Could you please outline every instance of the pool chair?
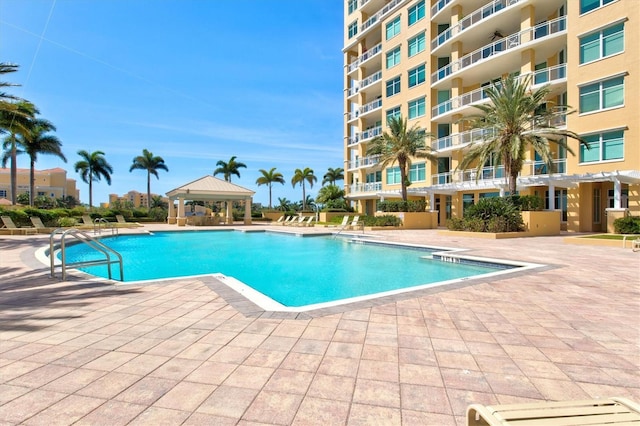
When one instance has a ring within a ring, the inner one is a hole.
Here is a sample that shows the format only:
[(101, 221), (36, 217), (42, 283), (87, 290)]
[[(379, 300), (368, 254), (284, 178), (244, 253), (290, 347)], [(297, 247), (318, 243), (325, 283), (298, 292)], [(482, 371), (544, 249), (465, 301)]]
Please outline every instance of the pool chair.
[(0, 229), (7, 230), (9, 231), (11, 235), (18, 234), (24, 235), (27, 234), (36, 234), (38, 229), (31, 227), (19, 227), (12, 221), (11, 217), (7, 216), (0, 216), (1, 219), (4, 225)]
[(273, 223), (278, 224), (284, 223), (282, 222), (285, 220), (285, 216), (283, 215), (284, 216), (280, 216), (276, 222)]
[(572, 401), (531, 403), (488, 406), (474, 404), (469, 406), (467, 410), (467, 426), (496, 426), (539, 425), (594, 425), (637, 424), (640, 420), (640, 405), (623, 398), (612, 397), (608, 399), (578, 400)]
[(341, 225), (340, 223), (340, 228), (343, 229), (347, 227), (349, 220), (349, 216), (343, 216), (343, 219)]
[(293, 226), (299, 226), (305, 220), (305, 216), (298, 216), (297, 218), (293, 217), (292, 220), (286, 225)]
[(303, 219), (295, 223), (294, 226), (302, 226), (300, 227), (313, 226), (311, 223), (314, 219), (314, 216), (309, 216), (307, 217), (303, 217)]
[(356, 215), (348, 226), (349, 229), (360, 229), (364, 230), (364, 224), (360, 222), (359, 223), (360, 216)]
[(126, 227), (132, 227), (143, 226), (139, 224), (141, 223), (133, 222), (127, 222), (123, 215), (116, 215), (117, 225), (117, 226)]
[(35, 216), (37, 217), (30, 217), (31, 222), (38, 233), (51, 233), (56, 228), (52, 227), (46, 227), (43, 223), (41, 219), (42, 218)]
[(295, 217), (296, 216), (283, 216), (285, 217), (283, 221), (279, 223), (280, 225), (284, 226), (289, 224)]
[(93, 227), (94, 223), (90, 216), (88, 215), (83, 215), (82, 218), (83, 225), (89, 226)]

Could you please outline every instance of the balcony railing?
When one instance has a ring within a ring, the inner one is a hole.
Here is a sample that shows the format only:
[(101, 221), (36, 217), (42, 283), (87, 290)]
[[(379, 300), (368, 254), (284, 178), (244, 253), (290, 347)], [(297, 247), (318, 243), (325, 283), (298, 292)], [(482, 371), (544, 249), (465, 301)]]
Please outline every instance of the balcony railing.
[(359, 116), (380, 108), (382, 105), (382, 99), (380, 98), (371, 102), (360, 107), (353, 111), (349, 115), (349, 121), (357, 119)]
[(547, 175), (551, 173), (555, 173), (566, 174), (566, 159), (557, 159), (552, 161), (553, 166), (551, 170), (549, 168), (544, 162), (540, 161), (534, 161), (531, 165), (530, 175)]
[(382, 43), (380, 43), (364, 53), (354, 61), (348, 65), (348, 72), (352, 72), (354, 70), (358, 68), (358, 66), (374, 56), (378, 54), (382, 51)]
[(360, 90), (365, 88), (381, 80), (382, 76), (382, 71), (378, 71), (373, 74), (367, 77), (359, 82), (355, 82), (354, 86), (349, 89), (348, 94), (349, 97), (357, 94)]
[(382, 126), (379, 126), (372, 128), (356, 134), (348, 138), (348, 146), (355, 145), (362, 141), (370, 139), (382, 134)]
[(349, 193), (352, 194), (357, 193), (361, 193), (376, 192), (382, 190), (382, 182), (374, 182), (372, 183), (363, 183), (353, 184), (349, 186)]
[(474, 129), (463, 132), (454, 134), (440, 138), (432, 142), (432, 150), (443, 150), (477, 141), (481, 141), (491, 136), (494, 132), (480, 129)]
[(446, 172), (437, 174), (431, 176), (432, 180), (431, 184), (434, 185), (441, 185), (451, 183), (453, 182), (453, 172), (449, 171), (450, 172)]
[(432, 175), (431, 178), (432, 185), (442, 185), (452, 183), (473, 182), (485, 180), (503, 179), (505, 176), (503, 166), (493, 167), (492, 165), (481, 169), (479, 173), (476, 169), (469, 169), (458, 171), (450, 171)]
[(348, 166), (349, 169), (356, 169), (362, 167), (370, 167), (375, 165), (379, 163), (380, 155), (373, 155), (375, 156), (370, 156), (362, 158), (358, 158), (352, 161), (349, 161)]
[(452, 1), (450, 0), (439, 0), (438, 2), (431, 7), (431, 17), (435, 16), (438, 13)]
[(385, 5), (381, 10), (377, 12), (361, 25), (359, 30), (360, 34), (376, 23), (382, 20), (384, 16), (390, 12), (396, 6), (405, 0), (393, 0)]
[(492, 56), (508, 50), (516, 48), (527, 42), (540, 39), (565, 30), (566, 28), (566, 15), (548, 22), (543, 23), (511, 35), (507, 37), (490, 44), (486, 45), (439, 69), (431, 75), (431, 82), (435, 83), (451, 74), (475, 64)]
[(441, 45), (454, 36), (466, 29), (488, 18), (497, 12), (523, 0), (495, 0), (495, 1), (478, 9), (458, 22), (457, 24), (444, 31), (431, 41), (432, 50), (434, 50)]
[[(496, 87), (495, 84), (479, 88), (448, 100), (439, 104), (432, 108), (432, 117), (436, 117), (462, 107), (477, 103), (489, 97), (486, 92), (489, 87)], [(542, 84), (560, 80), (566, 78), (566, 63), (555, 66), (536, 71), (533, 73), (522, 74), (519, 78), (521, 80), (533, 74), (533, 84)]]

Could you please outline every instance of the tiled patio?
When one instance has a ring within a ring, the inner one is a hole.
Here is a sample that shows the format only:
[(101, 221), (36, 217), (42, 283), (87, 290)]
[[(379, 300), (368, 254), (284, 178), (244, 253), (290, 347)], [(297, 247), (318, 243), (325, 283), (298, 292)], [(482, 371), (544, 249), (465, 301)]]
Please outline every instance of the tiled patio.
[[(622, 396), (640, 402), (640, 254), (627, 249), (566, 244), (562, 237), (492, 240), (445, 236), (432, 231), (371, 231), (385, 240), (468, 248), (471, 254), (543, 263), (549, 266), (529, 275), (518, 275), (435, 292), (424, 292), (389, 300), (300, 315), (264, 313), (206, 277), (139, 286), (111, 285), (74, 277), (65, 282), (48, 278), (48, 269), (34, 259), (35, 248), (46, 244), (47, 236), (0, 236), (0, 424), (38, 424), (255, 425), (259, 424), (304, 425), (463, 425), (467, 405)], [(145, 229), (163, 229), (167, 226), (149, 226)], [(318, 232), (318, 227), (303, 232)]]

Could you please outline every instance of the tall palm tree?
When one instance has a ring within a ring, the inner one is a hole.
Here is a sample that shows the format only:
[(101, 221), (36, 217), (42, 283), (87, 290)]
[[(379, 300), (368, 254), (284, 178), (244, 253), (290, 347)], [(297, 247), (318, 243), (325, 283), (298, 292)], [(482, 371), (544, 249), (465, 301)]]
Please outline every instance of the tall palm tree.
[(344, 169), (342, 168), (338, 168), (334, 169), (332, 168), (328, 168), (328, 172), (324, 175), (322, 183), (323, 187), (327, 182), (331, 185), (335, 185), (335, 182), (340, 180), (344, 180)]
[(272, 184), (277, 183), (284, 184), (285, 180), (282, 174), (276, 171), (275, 167), (267, 171), (263, 169), (258, 170), (263, 174), (256, 181), (257, 186), (267, 185), (269, 189), (269, 209), (273, 208), (272, 207)]
[(151, 193), (150, 176), (153, 175), (159, 180), (158, 170), (164, 170), (168, 172), (168, 169), (162, 157), (158, 156), (154, 156), (152, 152), (148, 151), (147, 149), (143, 149), (142, 155), (134, 157), (133, 163), (130, 167), (130, 172), (138, 169), (147, 171), (147, 208), (151, 209)]
[(308, 182), (312, 189), (314, 182), (317, 182), (317, 178), (314, 174), (313, 169), (307, 167), (304, 170), (298, 169), (295, 170), (294, 175), (291, 180), (292, 186), (294, 187), (298, 184), (302, 185), (303, 197), (302, 195), (303, 207), (302, 205), (303, 210), (306, 210), (306, 193), (305, 182)]
[[(10, 112), (14, 107), (14, 102), (20, 100), (20, 99), (3, 91), (5, 87), (10, 87), (19, 86), (16, 84), (3, 81), (0, 81), (0, 111), (6, 111)], [(19, 66), (15, 64), (1, 62), (0, 65), (0, 75), (6, 74), (18, 71)]]
[(10, 160), (11, 201), (15, 205), (17, 193), (17, 155), (21, 152), (20, 147), (20, 140), (19, 136), (23, 136), (27, 134), (33, 126), (33, 121), (39, 112), (35, 105), (27, 101), (21, 100), (14, 103), (9, 103), (7, 108), (0, 108), (0, 133), (8, 133), (8, 135), (3, 141), (2, 147), (4, 152), (2, 160), (2, 167), (5, 167), (8, 160)]
[(41, 119), (37, 119), (32, 122), (32, 127), (29, 132), (25, 133), (22, 137), (22, 144), (24, 151), (30, 158), (30, 181), (29, 202), (30, 206), (34, 206), (35, 190), (35, 164), (37, 161), (38, 154), (54, 155), (66, 162), (67, 160), (61, 149), (62, 144), (56, 136), (46, 133), (56, 130), (55, 126), (47, 120)]
[(401, 196), (403, 201), (407, 201), (407, 187), (411, 182), (409, 181), (408, 174), (412, 158), (426, 158), (432, 160), (436, 158), (431, 152), (431, 147), (426, 143), (427, 138), (432, 138), (432, 135), (416, 125), (410, 128), (407, 125), (407, 119), (400, 116), (393, 116), (388, 119), (387, 124), (389, 131), (385, 131), (382, 135), (378, 136), (372, 140), (367, 149), (367, 155), (380, 155), (379, 164), (383, 168), (397, 163), (400, 170), (401, 186)]
[(498, 156), (504, 168), (510, 195), (516, 194), (517, 178), (522, 169), (528, 150), (532, 148), (551, 171), (553, 167), (553, 159), (551, 144), (559, 145), (573, 155), (575, 154), (567, 144), (567, 137), (575, 139), (581, 143), (585, 143), (577, 134), (571, 131), (558, 129), (552, 123), (567, 114), (567, 109), (564, 105), (551, 108), (545, 107), (550, 90), (549, 85), (530, 91), (532, 77), (528, 76), (521, 79), (514, 75), (509, 75), (501, 80), (500, 84), (487, 88), (485, 92), (491, 100), (490, 104), (474, 106), (484, 113), (466, 118), (472, 129), (480, 129), (485, 136), (483, 140), (471, 145), (457, 168), (463, 170), (475, 163), (477, 177), (485, 165), (494, 154)]
[(235, 175), (239, 178), (240, 177), (239, 168), (245, 168), (247, 167), (244, 163), (236, 162), (236, 156), (232, 156), (228, 163), (220, 160), (216, 163), (217, 168), (214, 171), (212, 175), (223, 174), (225, 182), (231, 182), (231, 175)]
[(84, 182), (89, 184), (89, 207), (92, 208), (92, 183), (95, 181), (100, 181), (103, 177), (109, 186), (111, 183), (111, 173), (113, 173), (113, 168), (106, 160), (102, 151), (96, 151), (89, 153), (84, 150), (79, 150), (78, 155), (83, 159), (75, 163), (74, 167), (76, 172), (79, 172), (81, 177)]

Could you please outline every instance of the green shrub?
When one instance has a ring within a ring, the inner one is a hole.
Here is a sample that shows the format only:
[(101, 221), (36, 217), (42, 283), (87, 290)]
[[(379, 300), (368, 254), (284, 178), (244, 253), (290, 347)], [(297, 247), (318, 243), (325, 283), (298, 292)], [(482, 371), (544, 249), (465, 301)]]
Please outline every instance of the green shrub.
[(464, 214), (464, 218), (453, 218), (448, 220), (447, 225), (448, 229), (457, 231), (461, 230), (473, 232), (516, 232), (524, 229), (524, 225), (519, 207), (514, 204), (511, 198), (493, 197), (491, 198), (481, 198), (477, 204), (468, 207)]
[(614, 226), (615, 233), (622, 234), (640, 234), (640, 216), (628, 216), (616, 219), (613, 224)]
[(148, 215), (148, 217), (152, 220), (156, 222), (166, 222), (168, 214), (168, 210), (164, 208), (160, 207), (155, 207), (151, 209), (150, 208)]
[(521, 211), (538, 211), (543, 210), (544, 206), (544, 200), (540, 197), (533, 195), (527, 195), (523, 196), (515, 195), (507, 199), (511, 199), (512, 203)]
[(384, 212), (422, 212), (426, 211), (426, 201), (422, 200), (410, 200), (408, 201), (382, 201), (377, 204), (377, 210)]
[(76, 225), (77, 224), (77, 220), (75, 218), (71, 217), (59, 217), (57, 220), (57, 226), (62, 227), (72, 227)]
[(465, 229), (465, 222), (464, 218), (458, 217), (451, 217), (451, 218), (447, 220), (447, 228), (452, 231), (464, 231)]

